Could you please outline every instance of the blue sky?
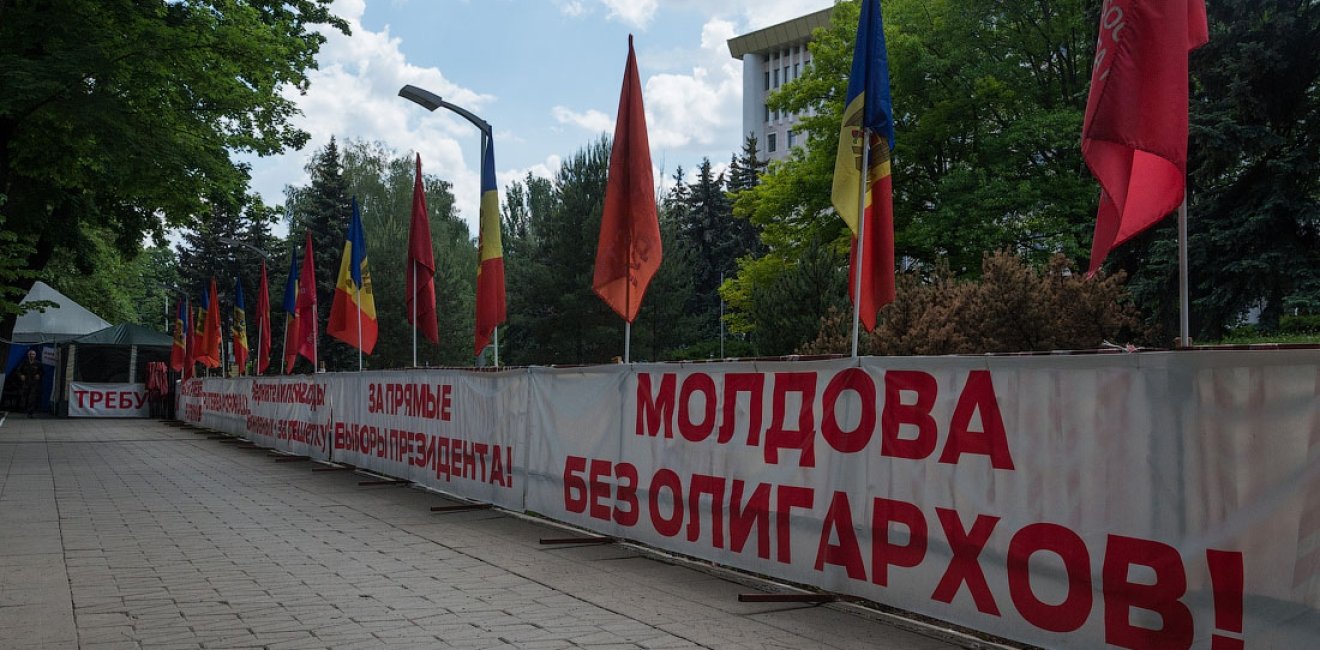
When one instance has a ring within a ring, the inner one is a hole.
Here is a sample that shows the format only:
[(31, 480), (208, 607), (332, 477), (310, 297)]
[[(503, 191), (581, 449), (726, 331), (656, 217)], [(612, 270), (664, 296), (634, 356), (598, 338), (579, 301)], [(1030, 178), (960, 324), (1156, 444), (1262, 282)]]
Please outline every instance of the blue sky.
[(305, 164), (310, 154), (331, 138), (376, 141), (399, 152), (420, 151), (425, 171), (453, 182), (458, 208), (474, 233), (479, 192), (478, 161), (479, 135), (474, 127), (447, 111), (430, 113), (396, 95), (403, 84), (419, 85), (477, 114), (493, 125), (500, 188), (527, 173), (552, 176), (561, 161), (602, 133), (612, 133), (630, 32), (634, 35), (656, 175), (671, 176), (678, 165), (690, 170), (706, 156), (722, 168), (741, 145), (741, 62), (729, 56), (726, 39), (832, 5), (829, 0), (335, 0), (334, 12), (350, 22), (354, 35), (328, 34), (306, 95), (295, 97), (304, 115), (294, 121), (313, 136), (304, 150), (265, 159), (244, 158), (253, 165), (253, 187), (269, 205), (283, 202), (283, 186), (306, 184)]

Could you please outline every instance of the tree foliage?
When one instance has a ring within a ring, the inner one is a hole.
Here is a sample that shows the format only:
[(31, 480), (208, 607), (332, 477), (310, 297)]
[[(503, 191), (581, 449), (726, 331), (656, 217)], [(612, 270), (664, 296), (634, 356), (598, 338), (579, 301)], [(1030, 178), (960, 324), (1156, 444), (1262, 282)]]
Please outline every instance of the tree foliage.
[(249, 172), (230, 158), (234, 150), (270, 154), (303, 144), (308, 136), (290, 123), (298, 108), (286, 89), (303, 90), (324, 36), (316, 30), (323, 25), (348, 33), (347, 23), (329, 13), (329, 0), (170, 1), (164, 0), (16, 0), (0, 4), (0, 159), (0, 194), (7, 195), (7, 227), (31, 247), (23, 267), (40, 272), (59, 250), (72, 251), (86, 248), (93, 233), (112, 233), (115, 248), (128, 255), (140, 248), (145, 233), (161, 238), (166, 226), (189, 225), (209, 211), (208, 200), (217, 194), (242, 199)]

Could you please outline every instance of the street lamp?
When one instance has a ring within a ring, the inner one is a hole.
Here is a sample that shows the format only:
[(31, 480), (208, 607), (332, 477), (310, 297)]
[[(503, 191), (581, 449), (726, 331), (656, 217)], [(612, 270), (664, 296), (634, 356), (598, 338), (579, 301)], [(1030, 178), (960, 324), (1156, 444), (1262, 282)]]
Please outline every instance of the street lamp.
[(241, 241), (224, 237), (216, 237), (217, 241), (228, 245), (246, 248), (267, 260), (271, 259), (270, 255), (261, 249), (251, 244)]
[[(411, 85), (404, 85), (399, 92), (399, 96), (418, 104), (429, 111), (433, 112), (438, 108), (445, 108), (463, 117), (479, 129), (482, 134), (482, 146), (481, 153), (485, 156), (487, 144), (493, 140), (492, 128), (489, 123), (467, 110), (444, 100), (439, 96), (427, 90)], [(498, 325), (494, 328), (493, 337), (495, 366), (499, 367), (499, 348)], [(414, 358), (416, 348), (416, 319), (414, 318)]]
[(406, 85), (398, 92), (399, 96), (414, 102), (432, 112), (439, 108), (445, 108), (462, 116), (478, 128), (488, 138), (492, 136), (492, 129), (489, 123), (464, 108), (445, 101), (439, 96), (424, 89), (411, 85)]

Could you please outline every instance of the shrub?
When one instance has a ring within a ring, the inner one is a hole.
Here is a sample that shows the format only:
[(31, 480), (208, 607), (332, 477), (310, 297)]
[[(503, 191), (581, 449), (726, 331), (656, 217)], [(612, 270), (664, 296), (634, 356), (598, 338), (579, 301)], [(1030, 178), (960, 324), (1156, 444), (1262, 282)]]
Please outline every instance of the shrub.
[[(1034, 269), (1012, 253), (998, 252), (983, 257), (982, 276), (975, 280), (958, 280), (945, 268), (938, 268), (928, 279), (905, 273), (898, 281), (897, 300), (880, 311), (880, 322), (875, 331), (862, 337), (858, 347), (863, 354), (892, 355), (965, 354), (1099, 348), (1104, 341), (1145, 340), (1149, 333), (1123, 285), (1124, 274), (1087, 280), (1061, 255), (1056, 255), (1044, 269)], [(799, 351), (806, 354), (846, 353), (850, 351), (851, 313), (832, 312), (824, 318), (818, 338)]]

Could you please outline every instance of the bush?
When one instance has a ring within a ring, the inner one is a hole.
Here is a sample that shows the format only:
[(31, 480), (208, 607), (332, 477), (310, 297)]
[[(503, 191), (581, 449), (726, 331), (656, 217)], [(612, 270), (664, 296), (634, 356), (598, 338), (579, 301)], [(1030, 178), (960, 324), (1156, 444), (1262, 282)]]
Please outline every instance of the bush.
[(1320, 334), (1320, 315), (1287, 315), (1281, 317), (1279, 326), (1280, 332), (1287, 334)]
[[(1123, 285), (1124, 274), (1087, 280), (1061, 255), (1056, 255), (1044, 269), (1034, 269), (1012, 253), (999, 252), (983, 257), (982, 277), (976, 280), (956, 280), (946, 268), (937, 269), (929, 279), (906, 273), (898, 279), (897, 300), (881, 310), (878, 328), (858, 341), (861, 353), (881, 355), (920, 355), (965, 354), (1099, 348), (1104, 341), (1144, 341), (1150, 334)], [(852, 314), (835, 311), (823, 319), (819, 337), (800, 351), (806, 354), (849, 353)]]

